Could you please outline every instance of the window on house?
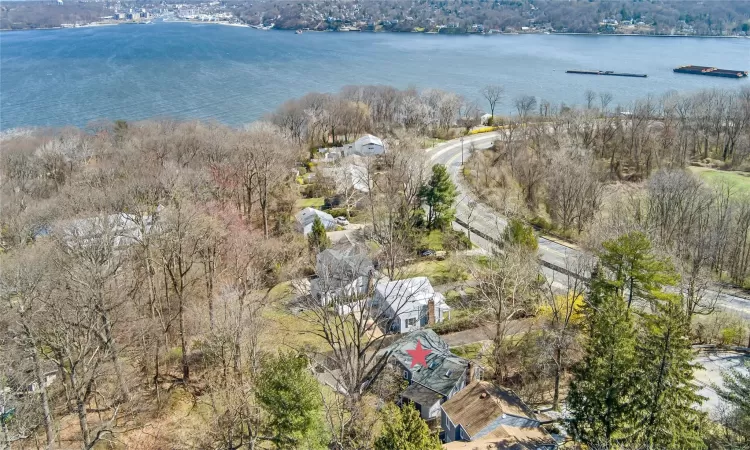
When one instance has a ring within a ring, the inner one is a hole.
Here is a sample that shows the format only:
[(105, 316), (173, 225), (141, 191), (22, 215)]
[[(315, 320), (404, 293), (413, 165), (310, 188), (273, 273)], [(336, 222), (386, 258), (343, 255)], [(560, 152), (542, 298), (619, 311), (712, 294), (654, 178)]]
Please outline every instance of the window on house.
[(408, 318), (406, 321), (406, 327), (412, 327), (416, 325), (417, 319), (415, 318)]
[(408, 380), (409, 378), (409, 372), (405, 370), (404, 373), (404, 379)]

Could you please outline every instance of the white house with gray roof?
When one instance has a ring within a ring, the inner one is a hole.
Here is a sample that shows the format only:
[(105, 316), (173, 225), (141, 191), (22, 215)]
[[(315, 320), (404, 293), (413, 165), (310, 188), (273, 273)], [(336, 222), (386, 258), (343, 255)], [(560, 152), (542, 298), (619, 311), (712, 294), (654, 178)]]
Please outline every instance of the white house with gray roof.
[(297, 230), (306, 236), (311, 232), (313, 223), (314, 223), (316, 217), (320, 218), (326, 230), (333, 230), (336, 226), (336, 222), (332, 215), (310, 207), (308, 207), (297, 213), (295, 217)]
[(352, 144), (348, 144), (344, 146), (344, 155), (347, 156), (351, 155), (368, 156), (373, 156), (385, 153), (385, 147), (381, 139), (370, 134), (366, 134), (358, 139)]
[(370, 306), (374, 310), (383, 312), (382, 316), (387, 317), (391, 323), (390, 331), (400, 333), (406, 333), (420, 329), (429, 324), (441, 322), (450, 317), (450, 308), (446, 303), (443, 295), (435, 291), (427, 277), (417, 277), (413, 278), (378, 283), (375, 287), (375, 291)]

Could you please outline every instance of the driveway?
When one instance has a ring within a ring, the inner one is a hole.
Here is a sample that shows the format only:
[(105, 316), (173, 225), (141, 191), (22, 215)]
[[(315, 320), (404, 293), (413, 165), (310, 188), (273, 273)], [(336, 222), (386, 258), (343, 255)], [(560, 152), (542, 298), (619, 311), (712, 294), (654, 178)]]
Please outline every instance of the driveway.
[[(485, 325), (479, 327), (452, 333), (446, 334), (439, 336), (451, 347), (460, 346), (494, 339), (496, 334), (494, 325)], [(517, 320), (510, 322), (507, 328), (506, 336), (510, 336), (524, 333), (536, 327), (535, 323), (533, 318)]]

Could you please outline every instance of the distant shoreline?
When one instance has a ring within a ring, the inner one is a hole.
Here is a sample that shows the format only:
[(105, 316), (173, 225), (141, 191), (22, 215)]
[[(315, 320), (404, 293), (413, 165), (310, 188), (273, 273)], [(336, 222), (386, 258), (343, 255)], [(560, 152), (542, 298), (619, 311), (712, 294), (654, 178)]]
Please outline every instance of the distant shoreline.
[[(447, 36), (485, 36), (489, 37), (494, 36), (546, 35), (591, 36), (636, 37), (683, 38), (693, 38), (710, 39), (714, 38), (727, 39), (750, 39), (750, 36), (739, 36), (735, 35), (727, 36), (701, 35), (659, 34), (602, 33), (549, 32), (511, 32), (489, 33), (452, 33), (401, 31), (348, 30), (344, 31), (332, 30), (310, 30), (300, 29), (304, 33), (358, 33), (389, 34), (413, 34)], [(273, 31), (294, 32), (298, 29), (284, 29), (278, 28), (262, 29), (257, 26), (244, 23), (234, 23), (218, 21), (170, 20), (159, 20), (151, 22), (114, 22), (95, 22), (87, 24), (68, 27), (54, 27), (11, 29), (0, 29), (0, 32), (29, 31), (55, 30), (64, 29), (87, 28), (104, 26), (127, 25), (139, 25), (165, 23), (211, 24), (254, 29), (260, 31)]]

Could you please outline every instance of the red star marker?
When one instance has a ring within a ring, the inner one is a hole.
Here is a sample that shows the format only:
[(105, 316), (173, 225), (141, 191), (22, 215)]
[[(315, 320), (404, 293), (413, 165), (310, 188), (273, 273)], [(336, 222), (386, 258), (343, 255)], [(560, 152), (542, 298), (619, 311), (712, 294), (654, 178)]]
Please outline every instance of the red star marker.
[(426, 360), (426, 356), (433, 351), (430, 349), (426, 349), (422, 347), (421, 341), (418, 340), (416, 348), (413, 350), (406, 350), (412, 357), (411, 368), (420, 363), (423, 367), (427, 367)]

